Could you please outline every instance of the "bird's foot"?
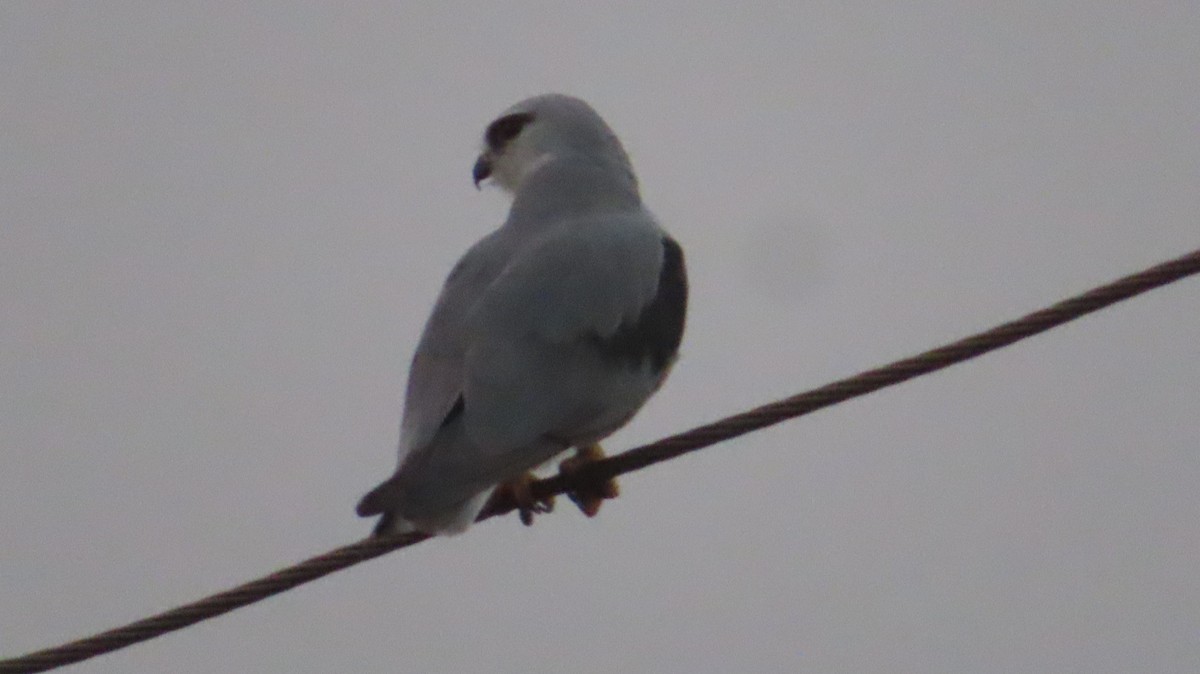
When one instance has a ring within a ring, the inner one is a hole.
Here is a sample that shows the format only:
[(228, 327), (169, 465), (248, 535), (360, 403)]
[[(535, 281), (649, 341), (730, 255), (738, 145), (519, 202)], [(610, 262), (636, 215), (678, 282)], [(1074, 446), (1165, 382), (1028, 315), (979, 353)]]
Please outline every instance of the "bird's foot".
[(573, 487), (567, 493), (571, 499), (587, 517), (594, 517), (599, 511), (604, 500), (616, 498), (619, 494), (619, 487), (615, 478), (607, 478), (600, 480), (580, 480), (579, 474), (587, 465), (605, 458), (605, 453), (599, 444), (593, 444), (576, 448), (576, 455), (559, 463), (559, 472)]
[(492, 502), (506, 497), (510, 498), (516, 505), (521, 522), (527, 526), (532, 525), (535, 514), (544, 514), (553, 511), (555, 499), (552, 495), (535, 500), (530, 486), (538, 479), (532, 472), (526, 472), (518, 477), (502, 484), (497, 487), (491, 498)]

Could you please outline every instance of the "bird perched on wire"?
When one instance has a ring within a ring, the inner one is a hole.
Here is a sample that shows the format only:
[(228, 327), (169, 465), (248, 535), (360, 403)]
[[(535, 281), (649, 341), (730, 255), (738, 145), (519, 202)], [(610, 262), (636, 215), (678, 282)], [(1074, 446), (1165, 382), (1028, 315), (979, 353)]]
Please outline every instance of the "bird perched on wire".
[[(451, 271), (424, 330), (410, 368), (399, 445), (399, 465), (393, 475), (362, 498), (356, 510), (360, 516), (381, 515), (375, 535), (413, 531), (442, 534), (462, 532), (473, 522), (496, 486), (511, 490), (526, 523), (552, 505), (529, 497), (530, 471), (573, 447), (577, 455), (559, 465), (563, 473), (604, 456), (596, 443), (628, 422), (662, 384), (675, 360), (685, 324), (687, 284), (683, 252), (643, 205), (629, 158), (613, 131), (589, 105), (577, 98), (551, 93), (527, 99), (510, 108), (486, 127), (482, 152), (472, 170), (476, 187), (489, 178), (513, 195), (512, 207), (504, 224), (471, 247)], [(586, 515), (594, 516), (603, 499), (617, 495), (613, 481), (570, 494)]]

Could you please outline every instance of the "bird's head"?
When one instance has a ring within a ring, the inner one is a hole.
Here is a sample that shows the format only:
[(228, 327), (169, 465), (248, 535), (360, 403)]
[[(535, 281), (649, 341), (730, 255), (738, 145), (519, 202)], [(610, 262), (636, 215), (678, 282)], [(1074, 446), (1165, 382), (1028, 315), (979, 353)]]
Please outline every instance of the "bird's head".
[(632, 175), (628, 157), (616, 136), (599, 115), (585, 102), (577, 98), (559, 94), (548, 94), (527, 99), (511, 107), (489, 124), (483, 136), (483, 149), (473, 168), (473, 178), (476, 186), (489, 177), (509, 192), (517, 192), (526, 177), (555, 160), (570, 156), (614, 165)]

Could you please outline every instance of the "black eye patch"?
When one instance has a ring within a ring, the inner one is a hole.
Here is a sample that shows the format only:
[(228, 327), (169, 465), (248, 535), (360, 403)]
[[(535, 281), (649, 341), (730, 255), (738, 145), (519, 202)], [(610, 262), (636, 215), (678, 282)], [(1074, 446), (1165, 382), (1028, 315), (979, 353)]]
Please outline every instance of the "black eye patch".
[(499, 118), (489, 125), (485, 133), (485, 141), (490, 148), (499, 149), (516, 137), (527, 124), (534, 119), (534, 114), (526, 112), (507, 115)]

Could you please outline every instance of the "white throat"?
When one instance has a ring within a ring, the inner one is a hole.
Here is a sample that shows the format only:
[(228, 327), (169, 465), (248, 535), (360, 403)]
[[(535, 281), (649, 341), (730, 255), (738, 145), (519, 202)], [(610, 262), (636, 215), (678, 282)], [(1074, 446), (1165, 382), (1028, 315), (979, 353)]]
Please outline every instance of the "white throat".
[(509, 192), (515, 193), (528, 176), (554, 159), (554, 155), (548, 151), (537, 155), (530, 155), (524, 152), (519, 151), (513, 156), (505, 156), (495, 163), (494, 176), (497, 183)]

